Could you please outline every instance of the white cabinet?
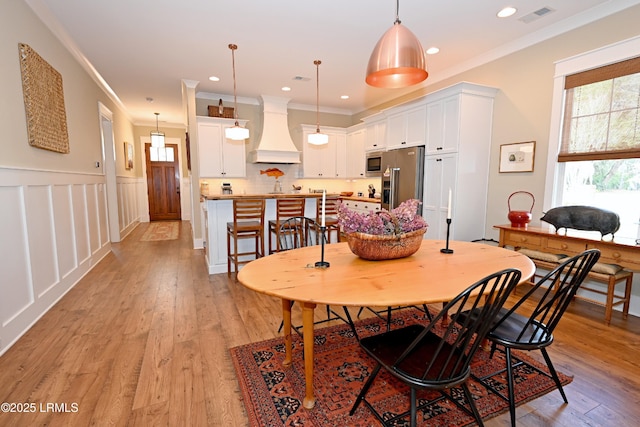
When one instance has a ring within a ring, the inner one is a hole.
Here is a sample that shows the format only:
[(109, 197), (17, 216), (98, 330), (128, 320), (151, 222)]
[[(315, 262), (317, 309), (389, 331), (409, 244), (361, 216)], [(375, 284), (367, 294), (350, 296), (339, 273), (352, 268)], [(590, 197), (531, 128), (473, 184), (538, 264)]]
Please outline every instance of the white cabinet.
[(366, 178), (365, 161), (365, 152), (364, 147), (366, 130), (363, 128), (357, 128), (359, 129), (349, 130), (347, 134), (346, 153), (346, 157), (347, 178)]
[[(433, 156), (427, 156), (425, 162), (424, 192), (423, 203), (423, 216), (429, 226), (425, 238), (434, 239), (446, 239), (446, 221), (448, 205), (448, 198), (449, 190), (454, 194), (458, 194), (456, 185), (457, 165), (457, 153), (450, 153), (448, 154)], [(457, 205), (454, 211), (452, 202), (452, 216), (455, 215), (457, 220)]]
[(303, 147), (303, 174), (305, 178), (344, 178), (347, 174), (347, 168), (346, 153), (347, 149), (346, 138), (346, 129), (340, 128), (321, 127), (321, 132), (329, 135), (329, 142), (324, 145), (315, 145), (307, 143), (307, 136), (311, 133), (316, 132), (316, 125), (301, 125), (301, 143)]
[(396, 109), (390, 110), (387, 123), (386, 142), (387, 149), (391, 149), (423, 145), (425, 144), (426, 134), (426, 106), (423, 104), (406, 108)]
[(455, 95), (429, 103), (426, 107), (426, 127), (427, 131), (426, 140), (427, 141), (426, 150), (426, 154), (436, 154), (458, 152), (459, 135), (460, 125), (459, 127), (461, 95)]
[(485, 237), (486, 217), (493, 106), (496, 89), (467, 83), (460, 83), (449, 88), (427, 95), (427, 132), (423, 205), (423, 214), (429, 226), (425, 238), (432, 239), (446, 239), (447, 224), (446, 220), (449, 190), (452, 192), (452, 218), (450, 238), (454, 240), (469, 241)]
[(386, 146), (386, 119), (383, 114), (380, 113), (363, 119), (365, 123), (365, 151), (384, 151)]
[(376, 199), (372, 199), (375, 201), (367, 201), (355, 200), (343, 199), (342, 202), (347, 208), (353, 211), (361, 213), (377, 212), (380, 211), (381, 207), (380, 201)]
[(234, 120), (203, 117), (198, 117), (197, 121), (198, 133), (198, 154), (200, 178), (221, 177), (225, 178), (246, 177), (246, 169), (245, 140), (236, 141), (225, 138), (224, 133), (225, 129), (234, 125)]
[(335, 178), (348, 178), (347, 149), (347, 139), (346, 128), (345, 130), (335, 135), (336, 147), (335, 161), (336, 167)]

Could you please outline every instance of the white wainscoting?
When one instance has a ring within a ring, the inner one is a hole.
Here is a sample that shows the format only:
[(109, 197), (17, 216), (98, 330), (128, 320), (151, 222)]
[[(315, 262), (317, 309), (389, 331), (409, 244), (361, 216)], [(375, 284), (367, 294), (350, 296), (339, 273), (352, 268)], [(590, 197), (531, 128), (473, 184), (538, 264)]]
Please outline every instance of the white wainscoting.
[(118, 208), (119, 228), (121, 241), (138, 225), (141, 219), (139, 197), (146, 187), (145, 183), (141, 178), (133, 177), (134, 178), (119, 176), (116, 180), (117, 190)]
[[(104, 176), (80, 173), (71, 173), (4, 168), (0, 167), (0, 277), (0, 356), (112, 249), (108, 233)], [(121, 222), (120, 229), (126, 232), (134, 227), (139, 218), (135, 208), (138, 204), (136, 197), (138, 181), (120, 178), (118, 186)]]

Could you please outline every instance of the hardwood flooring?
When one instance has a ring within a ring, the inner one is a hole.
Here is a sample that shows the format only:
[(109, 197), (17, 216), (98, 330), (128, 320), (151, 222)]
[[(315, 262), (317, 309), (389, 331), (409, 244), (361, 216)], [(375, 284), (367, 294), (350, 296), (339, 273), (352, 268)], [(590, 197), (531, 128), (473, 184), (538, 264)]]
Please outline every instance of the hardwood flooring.
[[(281, 302), (246, 289), (225, 274), (208, 276), (202, 251), (191, 249), (190, 224), (183, 222), (178, 240), (154, 242), (139, 241), (149, 224), (141, 224), (121, 243), (113, 244), (113, 251), (88, 274), (0, 358), (0, 401), (18, 404), (36, 403), (35, 413), (0, 413), (0, 426), (64, 425), (69, 426), (101, 425), (136, 426), (248, 426), (228, 348), (275, 337), (281, 318)], [(517, 409), (518, 425), (526, 427), (541, 426), (640, 426), (640, 319), (632, 316), (626, 321), (615, 311), (611, 326), (603, 326), (603, 308), (581, 301), (575, 301), (556, 332), (556, 341), (549, 350), (557, 369), (576, 377), (565, 389), (570, 403), (566, 406), (556, 390)], [(488, 427), (509, 425), (508, 413), (486, 422)]]

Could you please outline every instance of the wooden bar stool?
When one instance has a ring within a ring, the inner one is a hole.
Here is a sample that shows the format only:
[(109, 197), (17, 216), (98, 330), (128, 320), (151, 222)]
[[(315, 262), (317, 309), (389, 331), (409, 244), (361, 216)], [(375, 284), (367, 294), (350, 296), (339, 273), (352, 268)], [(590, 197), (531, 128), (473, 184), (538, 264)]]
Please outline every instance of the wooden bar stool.
[[(337, 217), (338, 211), (338, 205), (340, 201), (338, 196), (325, 196), (325, 213), (326, 239), (326, 243), (331, 243), (331, 235), (332, 231), (335, 231), (336, 238), (336, 242), (340, 242), (340, 230)], [(318, 197), (316, 207), (316, 222), (319, 226), (322, 221), (321, 217), (322, 213), (322, 199)]]
[[(299, 217), (304, 216), (305, 202), (305, 198), (282, 198), (276, 200), (276, 219), (268, 221), (269, 233), (269, 254), (280, 251), (280, 229), (283, 222), (292, 217)], [(272, 234), (275, 234), (275, 248), (273, 245)]]
[[(231, 264), (233, 263), (235, 268), (235, 272), (238, 273), (238, 266), (249, 262), (253, 259), (239, 259), (253, 254), (256, 259), (264, 256), (264, 231), (265, 199), (235, 199), (233, 202), (233, 222), (227, 222), (227, 254), (228, 274), (231, 274)], [(240, 252), (238, 246), (238, 240), (252, 238), (255, 240), (255, 250), (250, 252)], [(231, 241), (232, 237), (234, 242), (233, 253), (231, 250)]]

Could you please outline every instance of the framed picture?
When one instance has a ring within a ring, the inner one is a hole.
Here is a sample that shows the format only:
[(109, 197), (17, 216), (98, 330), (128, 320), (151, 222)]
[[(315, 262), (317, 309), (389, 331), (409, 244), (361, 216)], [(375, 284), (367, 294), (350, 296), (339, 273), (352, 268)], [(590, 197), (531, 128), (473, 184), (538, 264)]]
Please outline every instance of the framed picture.
[(532, 172), (534, 169), (535, 145), (535, 141), (531, 141), (529, 142), (525, 142), (500, 145), (500, 158), (499, 171), (500, 173), (521, 172)]
[(127, 142), (124, 142), (125, 164), (125, 170), (129, 170), (133, 169), (133, 157), (134, 153), (132, 144)]

